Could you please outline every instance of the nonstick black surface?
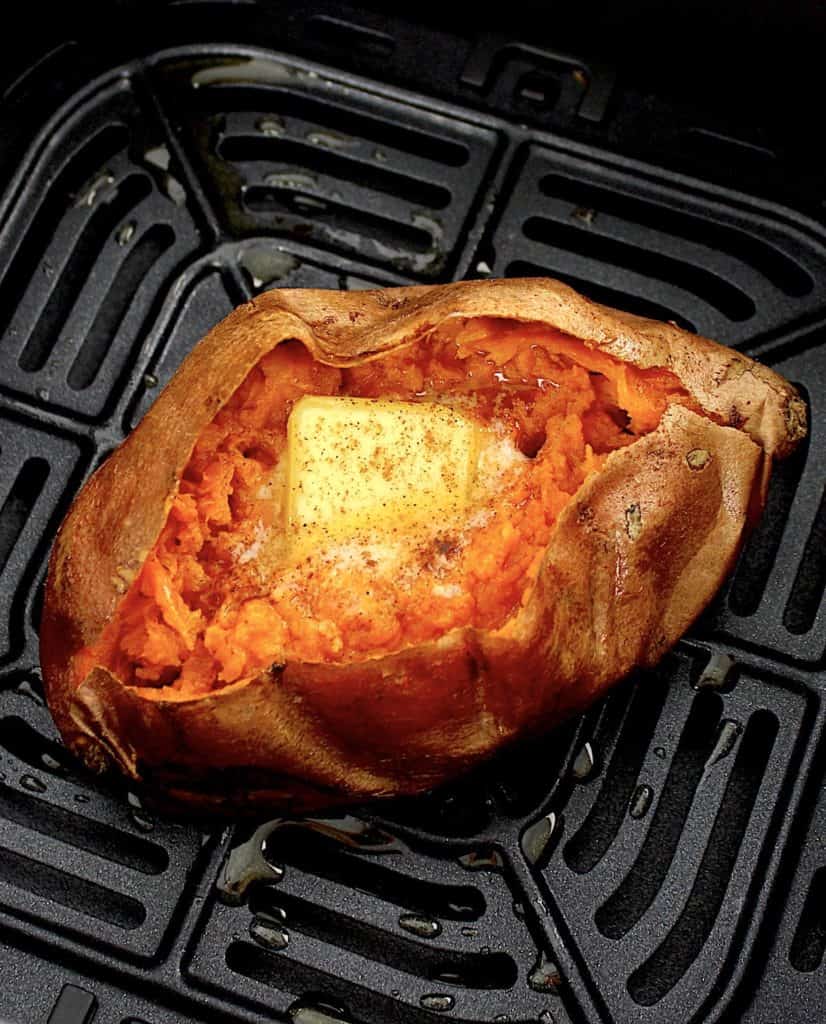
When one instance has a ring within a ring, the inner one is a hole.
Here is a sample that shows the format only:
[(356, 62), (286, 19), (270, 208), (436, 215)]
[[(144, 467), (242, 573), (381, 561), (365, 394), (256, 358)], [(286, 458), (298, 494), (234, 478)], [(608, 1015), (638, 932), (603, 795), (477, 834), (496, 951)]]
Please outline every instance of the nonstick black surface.
[[(504, 33), (463, 33), (329, 4), (263, 11), (254, 4), (167, 4), (163, 32), (112, 7), (107, 47), (96, 47), (64, 26), (9, 52), (0, 104), (0, 872), (0, 1019), (29, 1024), (162, 1024), (185, 1021), (286, 1019), (305, 1024), (453, 1021), (807, 1024), (826, 1018), (826, 816), (822, 757), (826, 559), (826, 230), (819, 177), (776, 121), (774, 135), (727, 106), (703, 107), (645, 89), (605, 61)], [(630, 678), (585, 717), (430, 797), (305, 823), (273, 821), (226, 830), (155, 819), (134, 795), (82, 775), (60, 745), (40, 693), (36, 628), (44, 568), (56, 525), (83, 479), (137, 422), (190, 347), (233, 306), (264, 288), (287, 286), (350, 288), (502, 275), (553, 275), (612, 305), (676, 322), (756, 356), (799, 385), (811, 404), (811, 439), (774, 477), (765, 516), (713, 607), (656, 672)]]

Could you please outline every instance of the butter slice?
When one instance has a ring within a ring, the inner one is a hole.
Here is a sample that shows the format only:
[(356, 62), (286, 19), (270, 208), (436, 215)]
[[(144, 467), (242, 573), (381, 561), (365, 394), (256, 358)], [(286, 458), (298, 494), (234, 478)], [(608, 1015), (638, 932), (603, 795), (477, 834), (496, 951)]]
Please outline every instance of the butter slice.
[(325, 539), (340, 540), (367, 532), (391, 535), (459, 513), (467, 507), (476, 470), (481, 430), (472, 420), (441, 404), (343, 397), (305, 396), (296, 403), (288, 419), (287, 478), (287, 528), (293, 544), (323, 543)]

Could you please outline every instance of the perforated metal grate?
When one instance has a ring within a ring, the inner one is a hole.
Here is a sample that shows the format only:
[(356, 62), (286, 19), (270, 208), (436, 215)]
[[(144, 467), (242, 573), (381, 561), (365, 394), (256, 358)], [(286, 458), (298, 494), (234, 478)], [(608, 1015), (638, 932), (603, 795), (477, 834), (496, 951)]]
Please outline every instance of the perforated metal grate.
[(824, 308), (826, 297), (815, 285), (826, 269), (826, 237), (821, 226), (808, 219), (693, 182), (663, 178), (653, 169), (595, 161), (572, 152), (529, 146), (517, 159), (508, 200), (492, 234), (494, 269), (503, 276), (557, 276), (599, 301), (646, 316), (678, 322), (682, 326), (733, 345), (750, 347), (760, 338)]
[[(790, 209), (625, 159), (541, 130), (537, 111), (596, 125), (607, 116), (611, 77), (577, 59), (496, 45), (469, 54), (459, 92), (476, 91), (509, 117), (448, 104), (259, 48), (211, 45), (154, 52), (81, 83), (78, 45), (57, 51), (26, 79), (33, 110), (51, 102), (53, 117), (19, 159), (0, 203), (0, 1017), (59, 1024), (283, 1018), (300, 1024), (477, 1021), (673, 1024), (677, 1021), (810, 1021), (826, 1010), (822, 766), (821, 762), (826, 512), (821, 411), (826, 310), (826, 232), (820, 222)], [(58, 519), (83, 478), (133, 427), (196, 340), (235, 305), (268, 286), (356, 288), (486, 274), (553, 274), (610, 304), (676, 321), (758, 355), (801, 386), (811, 403), (811, 441), (772, 480), (767, 513), (711, 610), (657, 671), (627, 681), (584, 717), (479, 769), (471, 778), (431, 796), (301, 824), (277, 821), (231, 830), (153, 820), (132, 796), (81, 775), (61, 747), (38, 693), (36, 630), (45, 557)], [(412, 41), (344, 20), (326, 8), (311, 23), (313, 45), (372, 64), (393, 59)], [(420, 40), (448, 61), (432, 33)]]
[(167, 64), (157, 66), (156, 76), (163, 100), (183, 128), (181, 135), (223, 226), (236, 235), (265, 232), (297, 237), (332, 250), (358, 256), (396, 270), (432, 278), (455, 268), (457, 249), (488, 173), (498, 138), (496, 132), (452, 117), (421, 113), (410, 107), (347, 88), (332, 89), (325, 77), (281, 62), (249, 55), (217, 61), (191, 60), (181, 72)]
[(170, 164), (171, 156), (151, 112), (141, 108), (126, 79), (116, 79), (98, 92), (94, 101), (62, 119), (59, 146), (50, 132), (22, 165), (7, 195), (0, 245), (0, 320), (4, 327), (0, 349), (2, 385), (40, 403), (54, 405), (83, 416), (99, 416), (131, 360), (159, 296), (174, 271), (196, 248), (200, 239), (186, 205), (186, 195)]

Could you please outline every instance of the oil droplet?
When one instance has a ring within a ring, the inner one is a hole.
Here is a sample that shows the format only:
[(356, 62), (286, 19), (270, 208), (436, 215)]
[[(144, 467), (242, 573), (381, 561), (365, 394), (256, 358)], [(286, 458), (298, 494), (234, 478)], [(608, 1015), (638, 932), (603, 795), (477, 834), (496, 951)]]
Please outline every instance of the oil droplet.
[(299, 194), (292, 196), (292, 203), (298, 212), (311, 216), (315, 213), (320, 212), (325, 212), (329, 209), (326, 201), (318, 196)]
[[(148, 165), (163, 194), (178, 206), (183, 206), (186, 202), (186, 192), (180, 181), (170, 172), (171, 156), (168, 148), (164, 143), (146, 150), (144, 154), (144, 161)], [(131, 234), (122, 242), (118, 238), (119, 244), (126, 244), (132, 236)]]
[(378, 826), (350, 815), (344, 815), (339, 818), (309, 818), (298, 820), (287, 818), (277, 818), (262, 824), (237, 845), (229, 852), (216, 882), (219, 898), (225, 902), (235, 905), (242, 903), (251, 884), (262, 879), (275, 884), (283, 878), (284, 870), (280, 865), (271, 863), (264, 855), (265, 844), (270, 855), (279, 829), (284, 828), (307, 830), (321, 834), (356, 853), (377, 854), (396, 854), (405, 852), (406, 848), (400, 840)]
[(130, 806), (134, 808), (141, 809), (143, 806), (139, 796), (135, 793), (131, 791), (127, 791), (127, 801)]
[(721, 689), (725, 687), (736, 661), (729, 654), (715, 652), (710, 657), (695, 686), (698, 689)]
[(140, 831), (149, 832), (154, 829), (155, 823), (153, 819), (138, 810), (132, 810), (130, 816), (133, 823)]
[(458, 863), (469, 870), (500, 871), (505, 867), (500, 852), (492, 847), (471, 851), (458, 857)]
[(48, 770), (56, 774), (64, 775), (66, 774), (66, 770), (62, 764), (56, 760), (53, 756), (43, 751), (40, 755), (40, 760), (43, 766)]
[(420, 997), (420, 1004), (423, 1008), (439, 1012), (446, 1012), (452, 1009), (455, 1005), (455, 1001), (454, 997), (448, 994), (427, 994)]
[(36, 394), (39, 399), (44, 402), (49, 401), (50, 397), (50, 393), (48, 389), (41, 387), (36, 390)]
[(386, 153), (382, 149), (375, 149), (373, 154), (374, 158), (377, 162), (387, 162), (388, 158)]
[(729, 755), (733, 749), (742, 730), (741, 722), (725, 719), (720, 722), (716, 743), (706, 762), (705, 769), (706, 771)]
[(22, 680), (17, 687), (16, 692), (30, 699), (43, 708), (45, 706), (45, 702), (42, 696), (37, 691), (29, 680)]
[(466, 937), (474, 937), (477, 933), (477, 929), (469, 926), (463, 926), (461, 929), (461, 934)]
[(284, 134), (285, 130), (285, 125), (283, 119), (275, 115), (269, 115), (259, 119), (256, 123), (257, 130), (266, 136), (278, 136)]
[(264, 84), (281, 85), (292, 82), (297, 73), (290, 67), (273, 60), (255, 58), (228, 59), (211, 66), (203, 67), (193, 73), (190, 79), (194, 88), (220, 84)]
[(161, 170), (165, 171), (169, 169), (171, 159), (168, 147), (164, 144), (159, 145), (145, 150), (144, 155), (144, 160), (149, 164)]
[(395, 989), (392, 989), (390, 995), (394, 998), (399, 998), (401, 994), (399, 990)]
[(179, 180), (171, 174), (167, 172), (163, 177), (161, 184), (161, 190), (176, 206), (183, 206), (186, 204), (186, 192), (183, 186)]
[(264, 179), (265, 184), (275, 188), (279, 188), (297, 190), (311, 190), (317, 186), (317, 182), (315, 178), (307, 174), (292, 172), (279, 172), (267, 174)]
[(90, 800), (89, 796), (83, 793), (79, 793), (74, 796), (75, 802), (83, 804), (87, 804)]
[(598, 213), (592, 208), (582, 207), (578, 207), (573, 210), (571, 215), (588, 226), (592, 224)]
[(126, 246), (135, 234), (136, 226), (136, 222), (132, 220), (121, 225), (118, 230), (115, 237), (119, 246)]
[(345, 1014), (344, 1010), (330, 1003), (316, 1003), (310, 1004), (306, 1002), (289, 1008), (288, 1012), (290, 1020), (297, 1024), (350, 1024), (350, 1018)]
[(655, 747), (653, 752), (656, 757), (660, 759), (665, 759), (666, 755), (666, 750), (663, 746)]
[(348, 148), (359, 144), (359, 140), (333, 131), (320, 131), (317, 130), (308, 132), (306, 136), (307, 140), (313, 144), (335, 149)]
[(479, 261), (476, 266), (476, 270), (478, 273), (488, 275), (492, 273), (490, 265), (485, 261)]
[(551, 812), (529, 826), (522, 834), (520, 841), (522, 851), (530, 865), (537, 865), (545, 856), (549, 849), (550, 842), (556, 830), (557, 820), (555, 813)]
[(653, 790), (649, 785), (643, 784), (637, 787), (632, 796), (630, 803), (629, 813), (632, 818), (636, 819), (640, 819), (645, 816), (651, 805), (654, 794)]
[(510, 1018), (505, 1014), (499, 1014), (494, 1017), (494, 1022), (508, 1022)]
[(585, 781), (594, 773), (595, 763), (594, 752), (590, 742), (586, 742), (580, 750), (576, 757), (572, 766), (572, 773), (575, 779), (581, 782)]
[(115, 183), (115, 177), (108, 171), (104, 171), (97, 175), (79, 195), (75, 198), (74, 207), (93, 207), (99, 193)]
[(299, 261), (293, 256), (278, 249), (260, 246), (245, 248), (239, 255), (239, 261), (244, 269), (248, 272), (255, 288), (259, 288), (266, 284), (285, 278), (299, 267)]
[(159, 381), (158, 377), (154, 374), (150, 373), (145, 373), (143, 377), (143, 381), (144, 385), (147, 389), (151, 389), (157, 387)]
[(412, 913), (402, 914), (399, 918), (399, 923), (400, 927), (409, 932), (422, 938), (434, 938), (440, 935), (442, 931), (442, 925), (436, 920), (424, 917)]
[(557, 993), (562, 981), (561, 975), (558, 966), (542, 951), (537, 962), (528, 975), (528, 986), (535, 991)]
[(249, 931), (252, 938), (259, 944), (269, 949), (280, 950), (287, 948), (289, 941), (289, 933), (275, 922), (263, 917), (257, 917), (250, 923)]
[(31, 792), (38, 793), (42, 793), (46, 791), (47, 787), (41, 780), (29, 774), (24, 774), (20, 780), (21, 786)]

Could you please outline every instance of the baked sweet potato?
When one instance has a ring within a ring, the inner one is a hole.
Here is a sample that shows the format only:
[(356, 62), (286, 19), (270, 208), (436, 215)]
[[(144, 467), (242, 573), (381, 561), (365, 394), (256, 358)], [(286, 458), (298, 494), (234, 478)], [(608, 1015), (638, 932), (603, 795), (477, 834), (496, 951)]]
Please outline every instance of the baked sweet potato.
[[(596, 305), (554, 280), (494, 280), (348, 293), (274, 290), (235, 310), (195, 348), (135, 431), (90, 479), (75, 501), (53, 545), (41, 629), (41, 658), (48, 703), (66, 744), (96, 771), (115, 766), (171, 804), (201, 810), (275, 807), (292, 813), (369, 797), (416, 793), (441, 783), (520, 736), (538, 733), (585, 706), (635, 666), (654, 664), (696, 618), (733, 565), (746, 526), (760, 514), (773, 458), (786, 456), (806, 432), (805, 406), (790, 384), (750, 359), (680, 329)], [(385, 571), (364, 547), (349, 561), (313, 554), (291, 562), (279, 547), (286, 529), (272, 497), (291, 408), (307, 393), (448, 403), (496, 430), (510, 453), (495, 487), (464, 525), (430, 523), (401, 557), (411, 572)]]

